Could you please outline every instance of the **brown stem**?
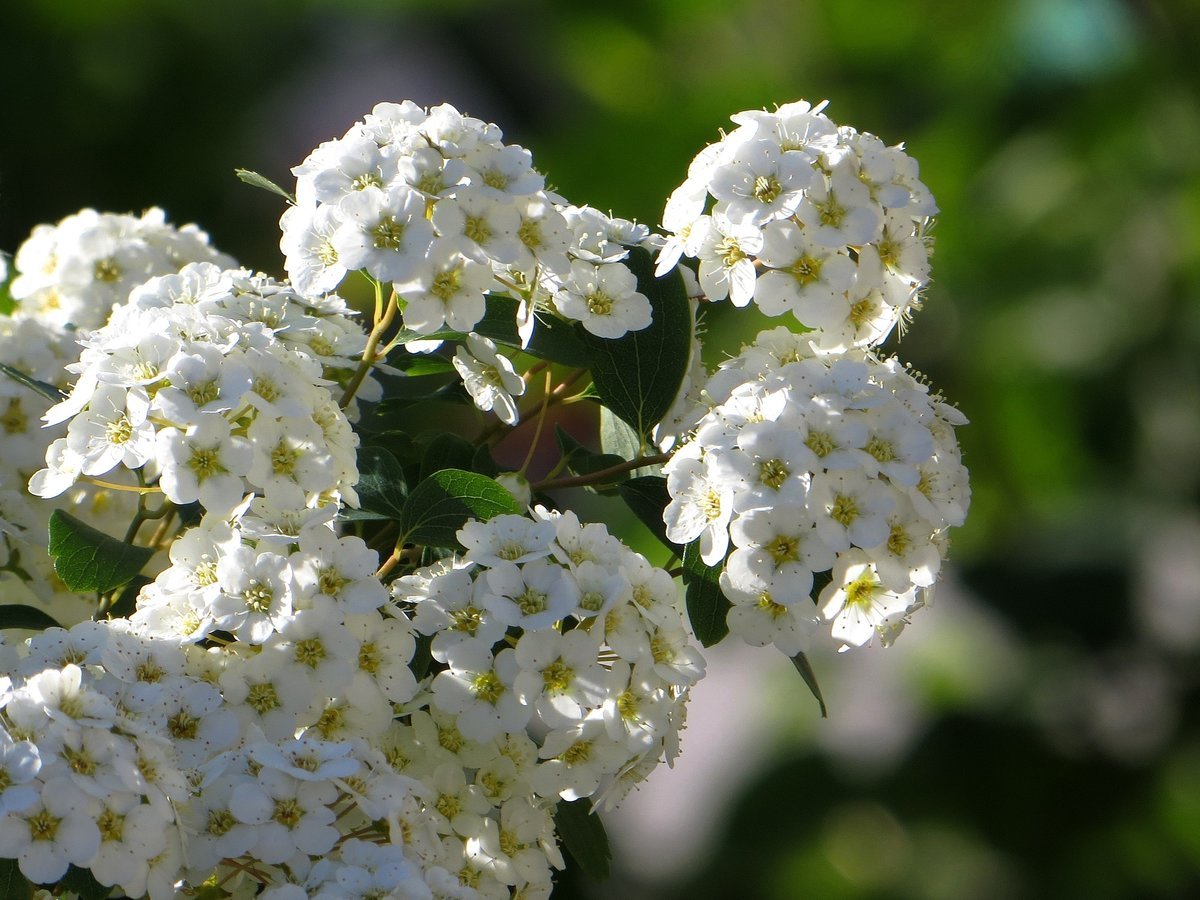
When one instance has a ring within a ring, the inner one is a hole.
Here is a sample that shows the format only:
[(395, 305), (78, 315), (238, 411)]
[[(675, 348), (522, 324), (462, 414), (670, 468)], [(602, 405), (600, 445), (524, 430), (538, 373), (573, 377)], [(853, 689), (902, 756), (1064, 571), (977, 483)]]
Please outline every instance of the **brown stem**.
[(638, 468), (665, 463), (671, 458), (671, 454), (665, 453), (656, 455), (636, 458), (589, 474), (545, 480), (532, 485), (531, 489), (535, 492), (590, 485), (602, 483), (612, 477)]

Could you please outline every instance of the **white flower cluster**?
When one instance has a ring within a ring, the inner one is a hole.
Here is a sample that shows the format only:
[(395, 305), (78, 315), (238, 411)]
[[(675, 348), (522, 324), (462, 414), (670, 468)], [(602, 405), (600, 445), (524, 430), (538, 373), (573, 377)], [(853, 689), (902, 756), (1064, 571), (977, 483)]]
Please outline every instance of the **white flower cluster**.
[(683, 256), (699, 259), (699, 283), (710, 301), (728, 298), (739, 308), (752, 302), (769, 317), (791, 312), (804, 325), (820, 330), (819, 339), (826, 350), (879, 344), (905, 315), (915, 308), (929, 272), (926, 233), (929, 217), (938, 212), (931, 195), (918, 178), (918, 164), (899, 147), (889, 147), (873, 135), (835, 124), (823, 114), (824, 105), (797, 101), (773, 111), (744, 111), (731, 117), (738, 127), (696, 156), (682, 185), (669, 197), (662, 224), (671, 235), (659, 256), (659, 273), (669, 270)]
[(163, 211), (154, 207), (139, 217), (127, 214), (100, 213), (87, 208), (60, 221), (57, 225), (38, 225), (18, 250), (13, 263), (17, 273), (11, 284), (11, 294), (20, 304), (20, 316), (35, 318), (59, 329), (69, 325), (81, 330), (95, 329), (105, 324), (114, 305), (124, 304), (131, 290), (153, 276), (176, 272), (191, 262), (210, 262), (225, 267), (234, 266), (233, 260), (210, 247), (207, 235), (192, 224), (177, 228), (166, 222)]
[(538, 507), (533, 518), (511, 515), (468, 524), (458, 535), (467, 553), (393, 582), (392, 594), (401, 604), (412, 604), (415, 630), (432, 637), (431, 656), (445, 667), (430, 683), (429, 712), (414, 715), (409, 725), (395, 725), (396, 752), (407, 760), (401, 771), (436, 787), (437, 829), (444, 839), (464, 840), (467, 859), (504, 884), (531, 883), (549, 889), (549, 866), (560, 866), (548, 812), (558, 799), (592, 798), (595, 803), (615, 803), (665, 757), (675, 757), (688, 688), (704, 675), (704, 661), (683, 627), (672, 577), (623, 545), (600, 523), (582, 524), (572, 512), (556, 513)]
[(382, 103), (340, 138), (320, 145), (294, 172), (297, 177), (296, 203), (281, 219), (286, 267), (295, 289), (310, 297), (334, 290), (349, 271), (362, 270), (380, 282), (389, 283), (403, 300), (402, 319), (406, 327), (425, 335), (444, 328), (467, 333), (484, 317), (486, 292), (510, 293), (525, 304), (521, 320), (530, 324), (535, 305), (552, 301), (558, 312), (602, 336), (615, 337), (650, 324), (650, 306), (627, 269), (613, 265), (627, 254), (625, 246), (645, 239), (648, 230), (585, 208), (566, 207), (560, 198), (548, 193), (527, 149), (503, 143), (499, 127), (468, 116), (445, 104), (429, 109), (409, 103)]
[(755, 343), (715, 373), (704, 391), (712, 408), (664, 468), (671, 501), (664, 514), (669, 538), (683, 544), (699, 538), (703, 562), (724, 565), (720, 587), (734, 605), (728, 616), (729, 628), (754, 645), (775, 644), (791, 656), (806, 649), (816, 627), (816, 612), (810, 599), (815, 574), (831, 570), (829, 583), (820, 594), (820, 614), (832, 622), (832, 637), (848, 645), (863, 645), (878, 632), (889, 638), (921, 604), (937, 578), (948, 529), (963, 523), (970, 494), (953, 429), (967, 420), (892, 359), (880, 359), (864, 349), (836, 353), (822, 350), (819, 333), (796, 334), (782, 327), (760, 333)]
[[(10, 316), (0, 317), (0, 361), (36, 380), (65, 391), (70, 386), (68, 365), (79, 359), (78, 333), (105, 325), (115, 304), (125, 304), (131, 289), (152, 277), (174, 273), (191, 261), (210, 261), (232, 266), (232, 261), (209, 246), (207, 236), (193, 225), (178, 229), (166, 223), (162, 211), (154, 208), (140, 217), (86, 210), (68, 217), (56, 225), (39, 225), (18, 250), (11, 292), (18, 303)], [(58, 622), (69, 623), (91, 614), (95, 598), (83, 598), (65, 589), (53, 576), (51, 561), (45, 550), (48, 507), (32, 508), (24, 489), (31, 475), (44, 463), (49, 445), (65, 433), (63, 426), (44, 427), (42, 419), (52, 402), (20, 381), (0, 374), (0, 437), (5, 451), (0, 456), (0, 584), (6, 602), (32, 602), (45, 608)], [(135, 497), (87, 485), (64, 493), (56, 504), (86, 518), (95, 527), (118, 534), (134, 515)]]
[(101, 884), (117, 886), (130, 897), (173, 898), (182, 875), (199, 885), (224, 861), (246, 858), (284, 883), (290, 878), (349, 884), (339, 897), (386, 896), (348, 889), (362, 881), (361, 868), (404, 897), (432, 897), (429, 888), (400, 845), (385, 845), (369, 851), (343, 845), (340, 853), (314, 865), (312, 857), (327, 857), (346, 833), (385, 823), (413, 803), (417, 785), (394, 772), (382, 755), (362, 741), (326, 741), (318, 730), (273, 741), (243, 723), (244, 700), (234, 703), (225, 682), (238, 670), (239, 656), (139, 636), (112, 623), (83, 623), (67, 631), (52, 628), (28, 640), (24, 658), (6, 661), (10, 675), (0, 682), (0, 857), (17, 860), (23, 874), (34, 882), (52, 884), (64, 876), (70, 864), (88, 869)]
[(263, 276), (198, 262), (173, 275), (161, 276), (136, 289), (105, 326), (83, 338), (81, 360), (67, 368), (78, 376), (70, 395), (46, 413), (49, 424), (70, 420), (66, 436), (53, 441), (46, 454), (47, 467), (34, 474), (29, 489), (40, 497), (58, 496), (83, 476), (98, 477), (121, 465), (133, 471), (149, 464), (167, 498), (178, 505), (198, 501), (211, 513), (229, 513), (251, 490), (279, 509), (295, 509), (341, 496), (354, 503), (356, 435), (328, 389), (327, 372), (352, 370), (366, 343), (361, 327), (346, 316), (346, 306), (335, 294), (314, 302)]

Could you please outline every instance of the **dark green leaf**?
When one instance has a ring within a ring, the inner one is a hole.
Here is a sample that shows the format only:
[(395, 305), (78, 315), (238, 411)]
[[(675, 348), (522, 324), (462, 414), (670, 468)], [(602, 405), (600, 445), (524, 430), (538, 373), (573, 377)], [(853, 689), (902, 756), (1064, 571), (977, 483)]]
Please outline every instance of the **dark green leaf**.
[(4, 900), (31, 900), (34, 893), (33, 886), (20, 871), (17, 861), (13, 859), (0, 859), (0, 897)]
[(499, 514), (520, 514), (522, 510), (509, 492), (491, 478), (459, 469), (444, 469), (433, 474), (418, 484), (408, 496), (401, 521), (403, 541), (439, 547), (459, 547), (456, 532), (471, 518), (485, 521)]
[(58, 403), (68, 395), (51, 384), (33, 378), (25, 373), (6, 364), (0, 363), (0, 372), (32, 390), (53, 403)]
[(410, 669), (418, 681), (422, 680), (428, 675), (433, 663), (431, 648), (433, 636), (416, 633), (415, 638), (415, 647), (413, 657), (409, 664)]
[(598, 882), (609, 877), (612, 854), (604, 827), (599, 815), (594, 812), (589, 798), (582, 798), (575, 801), (560, 800), (555, 808), (554, 817), (555, 829), (564, 847), (588, 877)]
[[(566, 461), (567, 470), (576, 475), (587, 475), (625, 462), (627, 458), (608, 453), (595, 453), (581, 444), (560, 426), (556, 426), (556, 437), (562, 456)], [(625, 474), (613, 478), (627, 478)]]
[(631, 461), (643, 454), (644, 442), (629, 425), (606, 406), (602, 406), (600, 412), (600, 441), (603, 452)]
[(410, 378), (420, 376), (456, 374), (456, 370), (450, 360), (442, 356), (432, 355), (410, 355), (410, 359), (403, 369)]
[(96, 591), (106, 593), (127, 583), (137, 575), (153, 554), (153, 550), (125, 543), (94, 528), (61, 510), (54, 510), (49, 520), (49, 553), (52, 558), (55, 572), (70, 590), (80, 592)]
[(500, 471), (498, 466), (491, 454), (490, 450), (486, 444), (482, 444), (474, 450), (470, 467), (472, 471), (490, 477), (494, 477)]
[(800, 653), (790, 659), (819, 704), (821, 718), (828, 718), (827, 709), (815, 674), (808, 659), (804, 653)]
[(80, 900), (103, 900), (109, 896), (114, 888), (102, 885), (93, 875), (90, 870), (71, 865), (66, 874), (59, 882), (64, 888), (77, 894)]
[(475, 452), (474, 446), (463, 438), (453, 433), (443, 433), (435, 436), (428, 443), (423, 456), (421, 470), (421, 480), (442, 469), (451, 468), (472, 470)]
[(686, 606), (693, 633), (703, 646), (708, 647), (720, 642), (728, 633), (726, 618), (731, 605), (719, 587), (719, 578), (722, 566), (707, 566), (700, 557), (699, 539), (685, 546), (683, 558), (683, 580), (686, 587)]
[(132, 579), (122, 590), (116, 601), (112, 605), (108, 612), (109, 618), (128, 618), (136, 610), (136, 598), (142, 588), (148, 584), (152, 583), (152, 579), (140, 574)]
[(246, 169), (236, 168), (235, 173), (238, 178), (245, 183), (257, 188), (276, 194), (294, 205), (296, 201), (295, 196), (262, 175)]
[(358, 450), (359, 481), (355, 488), (359, 496), (360, 505), (358, 509), (343, 508), (341, 518), (348, 521), (363, 520), (399, 520), (402, 516), (407, 493), (406, 479), (401, 465), (390, 451), (376, 445), (363, 445)]
[(635, 477), (617, 485), (617, 491), (630, 509), (664, 545), (679, 554), (683, 548), (667, 539), (663, 513), (670, 500), (666, 485), (666, 478), (658, 475)]
[(601, 402), (631, 426), (639, 436), (645, 436), (668, 411), (678, 392), (687, 371), (694, 323), (682, 278), (676, 269), (656, 280), (653, 274), (653, 261), (648, 251), (634, 247), (625, 263), (637, 277), (639, 291), (649, 299), (654, 320), (647, 328), (613, 339), (599, 338), (578, 327), (581, 340), (589, 351), (594, 388)]
[(0, 629), (16, 628), (20, 629), (39, 630), (61, 626), (52, 617), (37, 607), (19, 604), (0, 604)]

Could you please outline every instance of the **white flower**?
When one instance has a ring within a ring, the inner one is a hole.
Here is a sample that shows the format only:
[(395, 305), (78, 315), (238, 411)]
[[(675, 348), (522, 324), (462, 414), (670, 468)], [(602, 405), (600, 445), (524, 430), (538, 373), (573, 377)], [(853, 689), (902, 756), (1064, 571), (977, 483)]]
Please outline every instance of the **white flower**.
[(226, 513), (241, 502), (246, 488), (241, 476), (248, 474), (253, 460), (253, 448), (247, 439), (233, 435), (226, 419), (216, 414), (201, 415), (185, 432), (174, 429), (164, 429), (157, 434), (158, 459), (163, 466), (160, 483), (164, 493), (171, 501), (181, 504), (199, 500), (206, 510), (215, 513)]
[(755, 293), (755, 270), (753, 257), (762, 250), (763, 242), (762, 231), (756, 226), (748, 224), (735, 224), (720, 215), (698, 219), (692, 229), (693, 239), (696, 243), (696, 256), (700, 259), (699, 274), (700, 286), (710, 301), (718, 301), (728, 296), (735, 306), (743, 307), (749, 304)]
[(519, 566), (512, 563), (502, 562), (492, 567), (478, 582), (484, 588), (479, 595), (483, 604), (492, 611), (498, 620), (508, 626), (517, 626), (527, 631), (548, 627), (573, 611), (579, 601), (580, 595), (579, 587), (569, 573), (560, 566), (542, 559), (537, 559)]
[(385, 190), (371, 188), (347, 195), (341, 202), (339, 208), (344, 221), (331, 238), (340, 263), (349, 270), (364, 269), (379, 281), (393, 282), (398, 291), (418, 290), (429, 285), (430, 275), (426, 255), (434, 236), (433, 227), (425, 218), (425, 197), (403, 184), (393, 184)]
[(482, 411), (494, 411), (505, 424), (515, 425), (518, 418), (517, 406), (513, 398), (525, 394), (525, 384), (521, 376), (517, 374), (510, 360), (497, 352), (496, 346), (491, 340), (471, 332), (467, 337), (466, 347), (459, 346), (453, 360), (454, 367), (462, 377), (466, 388), (476, 406)]
[(782, 152), (774, 140), (755, 140), (738, 147), (732, 159), (716, 168), (709, 183), (709, 191), (721, 202), (717, 207), (732, 223), (760, 225), (790, 215), (801, 201), (804, 190), (813, 183), (815, 175), (810, 154), (800, 152)]
[(19, 811), (11, 811), (0, 817), (0, 857), (17, 860), (22, 874), (35, 883), (51, 884), (63, 877), (71, 864), (85, 868), (100, 848), (101, 837), (94, 816), (98, 801), (89, 797), (64, 778), (53, 778), (42, 785), (39, 800)]
[(916, 598), (912, 590), (901, 593), (892, 592), (881, 581), (874, 565), (862, 551), (852, 550), (840, 557), (832, 572), (832, 581), (820, 595), (821, 612), (825, 619), (833, 622), (832, 633), (834, 638), (853, 646), (860, 646), (870, 641), (878, 629), (885, 627), (892, 620), (902, 617)]
[(430, 274), (421, 285), (400, 289), (406, 301), (402, 314), (405, 325), (421, 334), (432, 334), (445, 325), (456, 331), (468, 332), (482, 319), (486, 309), (484, 293), (493, 283), (493, 275), (490, 267), (475, 260), (472, 256), (472, 249), (466, 239), (439, 239), (434, 245), (428, 265)]
[(438, 674), (432, 682), (433, 702), (439, 709), (456, 715), (458, 727), (464, 738), (476, 741), (488, 741), (503, 732), (511, 732), (523, 729), (533, 710), (522, 704), (513, 687), (519, 668), (512, 649), (503, 650), (493, 659), (489, 651), (474, 645), (461, 644), (446, 653), (449, 669)]
[(652, 316), (649, 300), (637, 290), (637, 280), (632, 271), (618, 263), (595, 265), (582, 259), (571, 263), (570, 276), (561, 292), (554, 295), (555, 307), (566, 317), (580, 321), (585, 329), (594, 335), (605, 338), (617, 338), (629, 332), (643, 329), (650, 325)]

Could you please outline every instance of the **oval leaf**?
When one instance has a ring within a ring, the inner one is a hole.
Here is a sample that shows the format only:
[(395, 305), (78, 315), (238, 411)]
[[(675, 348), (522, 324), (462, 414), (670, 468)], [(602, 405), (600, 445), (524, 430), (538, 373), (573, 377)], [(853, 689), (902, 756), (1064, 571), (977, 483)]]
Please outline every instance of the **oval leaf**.
[(364, 445), (358, 449), (357, 460), (360, 474), (356, 488), (359, 498), (359, 509), (343, 508), (340, 517), (344, 520), (398, 520), (402, 517), (407, 491), (406, 479), (401, 465), (390, 451), (377, 445)]
[(705, 648), (722, 641), (729, 631), (726, 619), (731, 604), (720, 589), (719, 578), (722, 566), (708, 566), (700, 559), (699, 540), (689, 543), (685, 548), (683, 558), (683, 580), (686, 586), (686, 606), (693, 633)]
[(688, 368), (694, 322), (682, 277), (676, 269), (657, 279), (653, 277), (653, 259), (644, 248), (634, 248), (625, 262), (637, 277), (638, 291), (650, 300), (653, 321), (647, 328), (613, 339), (598, 338), (578, 326), (581, 341), (588, 348), (594, 388), (601, 402), (627, 423), (640, 436), (646, 436), (668, 411), (678, 392)]
[(607, 878), (610, 872), (611, 852), (606, 832), (599, 815), (594, 812), (589, 798), (582, 798), (571, 802), (562, 800), (556, 805), (553, 818), (556, 832), (570, 855), (589, 878), (599, 881)]
[(109, 536), (61, 510), (55, 510), (49, 520), (49, 553), (52, 558), (55, 572), (70, 590), (80, 592), (96, 591), (106, 593), (131, 581), (140, 571), (153, 554), (152, 549), (128, 544)]
[(20, 629), (39, 630), (55, 627), (60, 627), (58, 622), (39, 608), (21, 604), (5, 604), (0, 606), (0, 629), (16, 628)]
[(408, 496), (401, 519), (404, 541), (437, 547), (454, 548), (461, 546), (457, 539), (457, 532), (471, 518), (484, 521), (501, 514), (519, 514), (523, 511), (510, 493), (493, 479), (464, 470), (451, 468), (435, 472), (416, 486)]

